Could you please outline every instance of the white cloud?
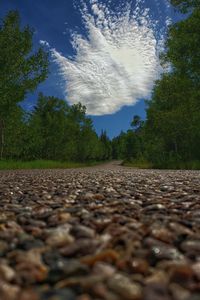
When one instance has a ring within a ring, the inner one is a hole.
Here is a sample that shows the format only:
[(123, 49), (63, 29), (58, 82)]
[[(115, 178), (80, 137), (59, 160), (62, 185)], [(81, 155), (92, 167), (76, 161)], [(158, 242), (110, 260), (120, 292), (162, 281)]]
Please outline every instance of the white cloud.
[(161, 69), (158, 58), (160, 41), (155, 36), (156, 33), (155, 24), (150, 18), (147, 10), (142, 10), (138, 7), (132, 15), (129, 6), (124, 13), (116, 13), (110, 12), (108, 8), (98, 3), (98, 1), (90, 0), (92, 14), (89, 13), (86, 4), (82, 12), (82, 16), (88, 31), (87, 38), (75, 33), (72, 36), (72, 43), (76, 53), (75, 57), (71, 59), (63, 56), (54, 49), (52, 49), (53, 56), (60, 69), (63, 80), (66, 97), (70, 104), (80, 102), (87, 106), (87, 113), (93, 115), (98, 115), (111, 114), (119, 110), (122, 106), (135, 104), (139, 99), (148, 97), (151, 92), (155, 80), (159, 76)]
[(41, 40), (38, 42), (43, 46), (50, 47), (49, 43), (47, 41)]

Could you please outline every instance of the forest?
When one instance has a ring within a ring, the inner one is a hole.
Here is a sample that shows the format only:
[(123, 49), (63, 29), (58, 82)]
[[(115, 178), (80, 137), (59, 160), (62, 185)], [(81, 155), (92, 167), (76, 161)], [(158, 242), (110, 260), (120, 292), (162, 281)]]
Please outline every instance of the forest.
[(42, 47), (33, 52), (33, 30), (28, 26), (21, 28), (20, 21), (20, 14), (16, 11), (10, 11), (1, 22), (0, 27), (0, 158), (4, 162), (10, 160), (19, 161), (44, 160), (81, 162), (82, 163), (104, 161), (114, 159), (123, 160), (126, 165), (156, 168), (200, 168), (200, 0), (171, 0), (172, 6), (186, 16), (182, 20), (169, 27), (165, 50), (161, 58), (162, 66), (168, 66), (169, 70), (163, 73), (160, 79), (156, 82), (152, 93), (151, 100), (146, 100), (146, 120), (141, 120), (140, 116), (134, 115), (129, 130), (110, 140), (104, 130), (99, 137), (94, 129), (91, 118), (87, 116), (86, 109), (81, 103), (69, 106), (65, 100), (39, 93), (37, 102), (33, 109), (29, 111), (23, 109), (20, 104), (29, 94), (35, 91), (39, 84), (46, 80), (49, 73), (49, 55)]

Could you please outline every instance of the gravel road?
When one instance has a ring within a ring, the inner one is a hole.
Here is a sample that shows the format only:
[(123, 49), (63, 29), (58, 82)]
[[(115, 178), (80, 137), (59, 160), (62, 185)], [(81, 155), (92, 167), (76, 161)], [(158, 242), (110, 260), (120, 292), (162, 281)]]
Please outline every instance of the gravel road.
[(92, 168), (61, 170), (36, 170), (0, 171), (0, 300), (6, 300), (192, 300), (200, 300), (200, 171), (178, 171), (140, 170), (122, 167), (116, 162)]

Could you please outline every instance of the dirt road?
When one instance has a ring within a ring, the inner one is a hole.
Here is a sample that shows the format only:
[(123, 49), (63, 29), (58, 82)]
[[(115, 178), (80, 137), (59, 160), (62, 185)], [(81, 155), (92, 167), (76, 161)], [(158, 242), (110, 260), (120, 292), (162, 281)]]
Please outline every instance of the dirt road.
[(175, 171), (141, 170), (121, 167), (118, 161), (100, 166), (81, 169), (57, 170), (0, 171), (0, 300), (98, 300), (200, 300), (200, 171)]

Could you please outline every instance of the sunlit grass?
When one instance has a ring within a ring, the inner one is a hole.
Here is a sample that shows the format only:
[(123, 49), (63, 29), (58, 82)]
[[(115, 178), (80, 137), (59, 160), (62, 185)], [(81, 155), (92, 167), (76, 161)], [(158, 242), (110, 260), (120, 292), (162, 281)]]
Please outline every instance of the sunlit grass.
[(9, 170), (14, 169), (12, 170), (19, 169), (56, 169), (75, 168), (84, 167), (94, 165), (98, 163), (93, 162), (89, 163), (85, 163), (67, 162), (63, 162), (47, 160), (24, 161), (14, 161), (8, 160), (10, 161), (0, 161), (0, 170)]

